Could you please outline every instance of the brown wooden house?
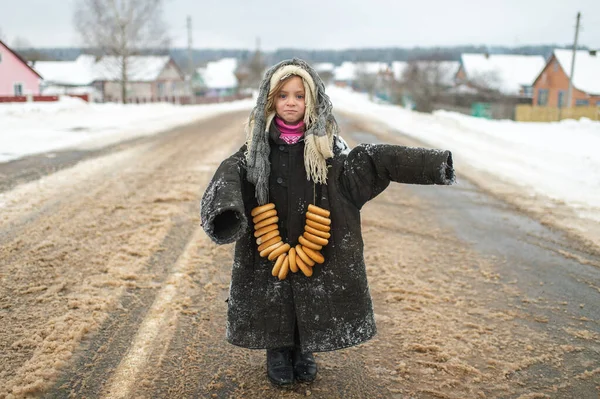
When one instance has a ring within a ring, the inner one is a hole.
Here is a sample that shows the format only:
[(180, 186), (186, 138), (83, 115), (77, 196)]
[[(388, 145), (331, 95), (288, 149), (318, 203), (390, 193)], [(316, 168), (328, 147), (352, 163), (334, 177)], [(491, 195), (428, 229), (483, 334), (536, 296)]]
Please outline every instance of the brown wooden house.
[(567, 104), (567, 100), (572, 60), (572, 50), (556, 49), (533, 84), (533, 106), (561, 107), (590, 106), (600, 106), (600, 55), (593, 51), (580, 50), (576, 51), (575, 66), (573, 77), (573, 84), (571, 104)]

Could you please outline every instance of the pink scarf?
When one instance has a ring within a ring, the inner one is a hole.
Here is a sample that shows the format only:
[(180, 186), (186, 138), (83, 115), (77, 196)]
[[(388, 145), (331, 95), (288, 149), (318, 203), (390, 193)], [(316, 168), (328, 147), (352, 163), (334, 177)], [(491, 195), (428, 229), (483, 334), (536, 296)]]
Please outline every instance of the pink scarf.
[(288, 144), (293, 144), (297, 143), (304, 134), (304, 121), (301, 121), (295, 125), (288, 125), (280, 118), (276, 115), (275, 122), (277, 127), (280, 132), (280, 138)]

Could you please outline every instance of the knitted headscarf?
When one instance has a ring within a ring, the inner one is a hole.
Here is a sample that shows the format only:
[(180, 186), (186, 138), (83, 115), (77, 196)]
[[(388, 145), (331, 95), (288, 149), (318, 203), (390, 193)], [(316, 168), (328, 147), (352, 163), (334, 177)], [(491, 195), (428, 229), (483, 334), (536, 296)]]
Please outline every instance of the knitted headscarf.
[(255, 185), (255, 194), (260, 206), (268, 202), (268, 197), (270, 168), (269, 157), (270, 153), (269, 136), (270, 125), (275, 115), (275, 111), (267, 115), (266, 105), (269, 93), (276, 86), (278, 81), (288, 78), (291, 74), (302, 78), (305, 90), (305, 113), (304, 120), (306, 128), (305, 134), (304, 163), (308, 180), (321, 184), (326, 184), (327, 176), (327, 168), (326, 159), (333, 157), (333, 144), (334, 136), (338, 134), (338, 125), (332, 113), (332, 104), (329, 98), (325, 93), (325, 86), (315, 70), (304, 61), (299, 59), (292, 59), (283, 61), (269, 69), (266, 73), (259, 89), (257, 104), (250, 114), (246, 130), (247, 138), (246, 167), (248, 180)]

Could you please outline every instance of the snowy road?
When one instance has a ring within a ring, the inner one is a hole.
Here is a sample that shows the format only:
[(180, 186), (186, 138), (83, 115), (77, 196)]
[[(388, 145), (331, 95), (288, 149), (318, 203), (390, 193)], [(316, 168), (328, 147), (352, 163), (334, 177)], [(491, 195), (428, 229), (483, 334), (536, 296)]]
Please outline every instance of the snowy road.
[[(5, 179), (0, 202), (0, 398), (25, 396), (109, 398), (164, 397), (268, 398), (312, 396), (318, 398), (597, 398), (600, 393), (600, 312), (597, 305), (600, 294), (600, 258), (465, 182), (453, 187), (392, 186), (363, 209), (363, 228), (369, 277), (379, 331), (377, 338), (357, 348), (318, 355), (320, 377), (313, 385), (299, 385), (283, 394), (268, 384), (264, 375), (264, 353), (232, 347), (224, 341), (226, 302), (233, 246), (217, 247), (201, 231), (197, 214), (200, 195), (219, 162), (242, 143), (241, 129), (246, 111), (210, 119), (154, 137), (139, 140), (94, 153), (57, 153), (50, 163), (29, 159), (0, 166), (0, 173)], [(360, 119), (341, 117), (343, 135), (351, 145), (361, 141), (415, 144), (408, 139)], [(37, 181), (45, 171), (58, 171)]]

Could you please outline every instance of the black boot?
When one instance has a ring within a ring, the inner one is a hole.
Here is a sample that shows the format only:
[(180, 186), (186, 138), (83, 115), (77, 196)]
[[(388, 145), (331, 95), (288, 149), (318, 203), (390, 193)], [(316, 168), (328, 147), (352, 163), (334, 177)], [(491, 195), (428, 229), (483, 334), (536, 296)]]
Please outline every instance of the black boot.
[(317, 372), (317, 366), (312, 353), (302, 353), (299, 348), (295, 348), (293, 354), (293, 363), (294, 373), (297, 380), (301, 382), (311, 382), (315, 380)]
[(274, 384), (278, 386), (285, 386), (293, 384), (294, 380), (294, 371), (292, 363), (292, 356), (293, 348), (279, 348), (277, 349), (267, 349), (267, 372), (269, 380)]

